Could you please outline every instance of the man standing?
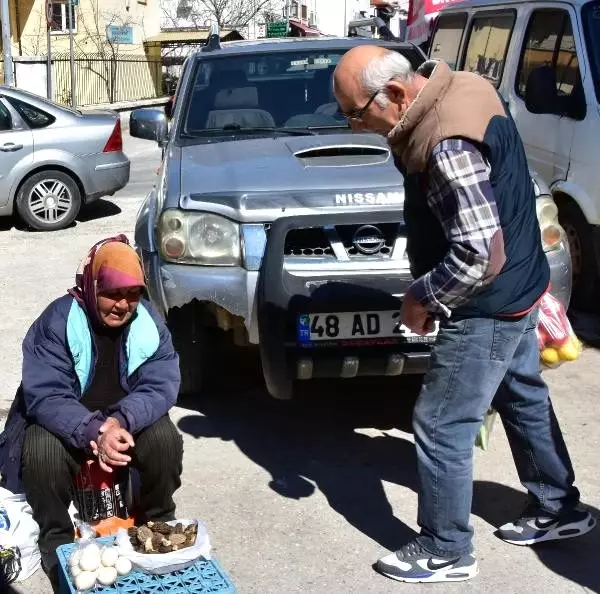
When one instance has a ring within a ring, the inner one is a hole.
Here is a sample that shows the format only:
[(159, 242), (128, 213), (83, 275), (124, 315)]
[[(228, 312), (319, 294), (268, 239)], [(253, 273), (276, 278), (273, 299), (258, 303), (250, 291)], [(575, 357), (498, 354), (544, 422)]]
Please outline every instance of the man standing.
[(514, 123), (493, 87), (476, 73), (452, 72), (444, 62), (427, 62), (415, 73), (402, 55), (377, 46), (360, 46), (348, 51), (335, 70), (334, 92), (353, 129), (369, 129), (387, 137), (405, 182), (404, 214), (408, 233), (407, 250), (415, 280), (405, 295), (401, 310), (402, 323), (421, 335), (432, 330), (434, 317), (441, 317), (439, 333), (413, 417), (419, 480), (419, 537), (379, 560), (377, 567), (385, 575), (406, 582), (439, 582), (468, 580), (477, 574), (477, 562), (473, 554), (471, 524), (473, 444), (485, 414), (492, 403), (502, 418), (521, 482), (528, 490), (530, 503), (518, 519), (500, 528), (499, 536), (508, 543), (523, 545), (578, 536), (590, 531), (596, 522), (589, 512), (578, 509), (579, 498), (571, 462), (539, 368), (539, 353), (536, 335), (537, 304), (549, 286), (549, 268), (542, 247), (535, 206), (535, 196), (522, 143)]

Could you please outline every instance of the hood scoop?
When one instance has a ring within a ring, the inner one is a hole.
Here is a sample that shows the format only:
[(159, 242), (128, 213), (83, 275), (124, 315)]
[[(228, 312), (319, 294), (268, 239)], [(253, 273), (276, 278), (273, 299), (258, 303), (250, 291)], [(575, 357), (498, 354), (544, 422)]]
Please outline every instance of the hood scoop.
[(343, 145), (321, 146), (304, 149), (294, 153), (295, 157), (299, 159), (305, 167), (340, 167), (372, 165), (385, 163), (390, 157), (390, 152), (387, 148), (370, 145), (342, 144)]

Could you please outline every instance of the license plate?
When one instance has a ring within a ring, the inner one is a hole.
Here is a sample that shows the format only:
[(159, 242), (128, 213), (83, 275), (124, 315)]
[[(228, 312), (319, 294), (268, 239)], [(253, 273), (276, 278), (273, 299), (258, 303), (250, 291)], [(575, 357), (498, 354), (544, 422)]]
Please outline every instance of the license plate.
[[(305, 344), (324, 341), (364, 340), (383, 338), (394, 338), (412, 341), (423, 341), (423, 337), (411, 331), (400, 322), (400, 311), (378, 311), (376, 312), (352, 312), (303, 314), (298, 317), (297, 328), (297, 341)], [(437, 335), (439, 325), (436, 320), (434, 331), (426, 335), (425, 339), (428, 343)]]

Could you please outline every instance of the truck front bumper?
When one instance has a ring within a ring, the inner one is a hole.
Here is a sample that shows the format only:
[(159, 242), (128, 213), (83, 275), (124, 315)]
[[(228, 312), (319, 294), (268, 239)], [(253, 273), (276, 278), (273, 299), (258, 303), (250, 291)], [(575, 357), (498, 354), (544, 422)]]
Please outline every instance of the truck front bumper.
[[(366, 375), (393, 376), (404, 374), (421, 374), (427, 371), (432, 340), (423, 344), (392, 341), (382, 344), (346, 344), (324, 348), (307, 348), (297, 342), (296, 320), (299, 314), (354, 311), (399, 310), (403, 295), (413, 279), (406, 269), (384, 273), (369, 272), (359, 275), (338, 275), (333, 278), (291, 274), (284, 264), (285, 238), (289, 230), (329, 224), (322, 215), (279, 219), (272, 226), (259, 270), (194, 266), (166, 263), (156, 254), (142, 253), (151, 299), (166, 315), (171, 308), (184, 306), (194, 300), (212, 303), (244, 321), (250, 343), (259, 345), (264, 376), (269, 391), (275, 398), (290, 398), (293, 380), (326, 377), (347, 378)], [(567, 306), (571, 295), (571, 262), (566, 240), (560, 248), (546, 254), (551, 268), (552, 293)], [(332, 224), (373, 224), (373, 213), (336, 214)], [(380, 222), (397, 221), (401, 216), (397, 213), (380, 213)]]

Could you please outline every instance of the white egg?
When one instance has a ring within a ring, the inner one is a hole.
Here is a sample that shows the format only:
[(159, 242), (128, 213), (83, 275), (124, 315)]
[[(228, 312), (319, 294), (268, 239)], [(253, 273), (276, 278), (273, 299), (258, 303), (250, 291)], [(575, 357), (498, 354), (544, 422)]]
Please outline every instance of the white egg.
[(79, 563), (80, 568), (84, 571), (95, 571), (100, 566), (101, 562), (100, 550), (97, 546), (93, 547), (89, 547), (84, 549), (81, 556)]
[(119, 557), (116, 562), (115, 567), (119, 576), (123, 576), (127, 575), (131, 572), (132, 568), (132, 563), (128, 558), (124, 557)]
[(81, 557), (82, 550), (78, 548), (76, 548), (72, 553), (69, 559), (69, 565), (72, 567), (78, 565), (79, 562)]
[(118, 557), (118, 550), (114, 547), (106, 547), (101, 554), (101, 562), (103, 566), (110, 567), (114, 567), (117, 561)]
[(78, 565), (74, 565), (70, 567), (71, 574), (73, 577), (77, 577), (82, 571)]
[(74, 584), (78, 591), (87, 591), (93, 588), (95, 584), (96, 580), (96, 575), (92, 572), (83, 571), (74, 578)]
[(99, 583), (106, 586), (110, 586), (116, 581), (117, 577), (117, 570), (113, 567), (108, 567), (102, 566), (98, 571), (97, 579)]

